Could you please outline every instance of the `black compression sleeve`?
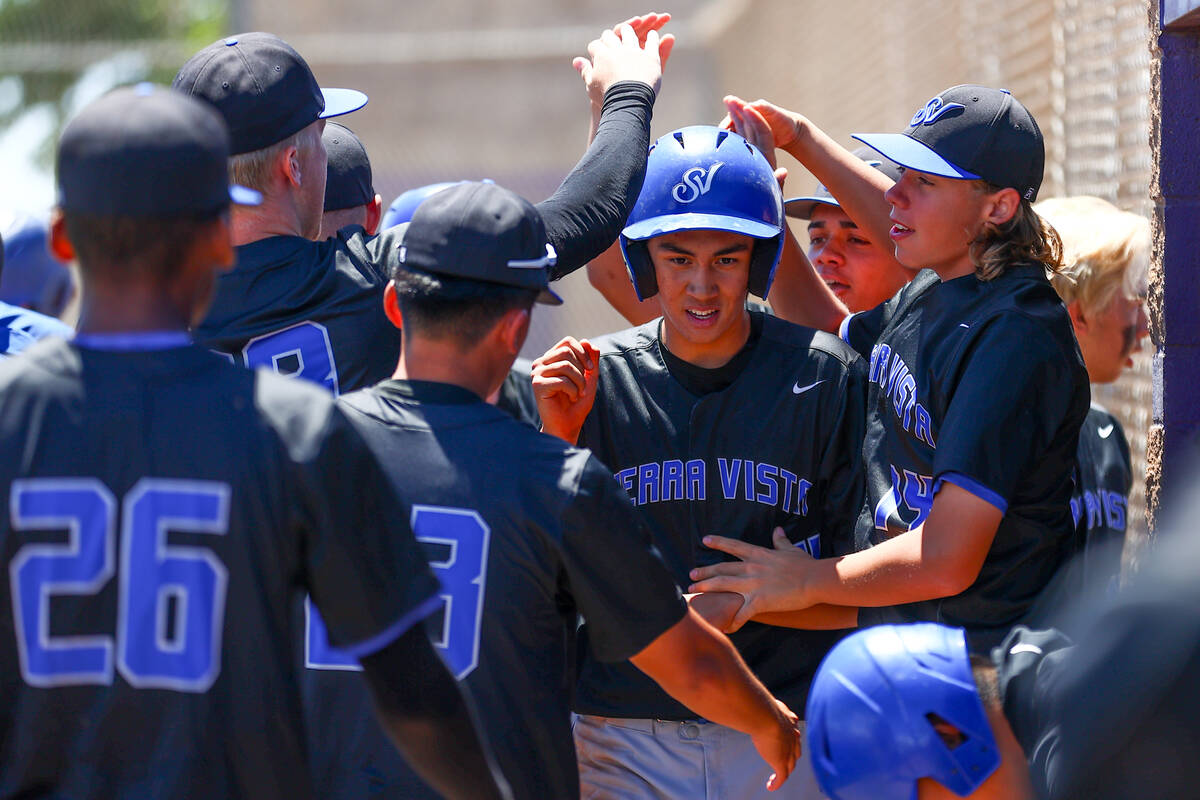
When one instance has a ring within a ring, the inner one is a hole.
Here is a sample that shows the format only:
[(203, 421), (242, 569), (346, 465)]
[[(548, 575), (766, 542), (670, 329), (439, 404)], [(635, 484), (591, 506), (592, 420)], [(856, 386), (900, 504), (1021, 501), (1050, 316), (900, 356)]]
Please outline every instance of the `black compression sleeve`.
[(549, 240), (558, 253), (558, 263), (551, 271), (551, 279), (557, 280), (581, 267), (608, 248), (616, 239), (641, 191), (650, 139), (650, 121), (655, 94), (649, 86), (637, 81), (623, 81), (613, 85), (606, 92), (596, 136), (584, 155), (551, 197), (536, 205), (545, 222)]

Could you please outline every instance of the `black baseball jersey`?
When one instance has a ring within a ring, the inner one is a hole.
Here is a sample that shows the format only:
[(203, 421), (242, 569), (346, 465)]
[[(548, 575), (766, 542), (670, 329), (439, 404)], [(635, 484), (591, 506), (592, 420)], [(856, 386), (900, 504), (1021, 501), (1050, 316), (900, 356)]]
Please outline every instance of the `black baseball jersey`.
[(1081, 541), (1085, 544), (1084, 579), (1087, 585), (1098, 584), (1115, 591), (1121, 568), (1121, 555), (1127, 529), (1127, 503), (1133, 480), (1129, 446), (1121, 426), (1114, 416), (1100, 406), (1092, 404), (1081, 429), (1078, 450), (1079, 475), (1071, 501), (1071, 510)]
[[(588, 620), (594, 654), (605, 661), (624, 661), (681, 619), (686, 610), (678, 587), (653, 549), (646, 525), (606, 468), (589, 453), (535, 431), (465, 389), (447, 384), (394, 380), (344, 397), (340, 403), (380, 460), (410, 507), (413, 527), (442, 583), (443, 611), (429, 620), (432, 638), (450, 668), (472, 695), (486, 734), (517, 798), (578, 797), (578, 774), (569, 723), (569, 698), (578, 615)], [(313, 740), (320, 788), (325, 797), (361, 797), (375, 790), (396, 797), (431, 796), (390, 749), (370, 714), (360, 677), (350, 672), (313, 669), (306, 673), (309, 716), (325, 735)]]
[(437, 587), (391, 487), (362, 439), (324, 391), (273, 375), (236, 368), (205, 349), (165, 338), (153, 350), (142, 336), (132, 350), (92, 349), (54, 340), (39, 343), (17, 359), (0, 364), (0, 480), (10, 512), (0, 519), (0, 772), (0, 795), (87, 798), (311, 798), (290, 607), (299, 588), (313, 592), (338, 642), (358, 653), (375, 652), (435, 609)]
[(956, 596), (882, 609), (861, 609), (859, 623), (932, 621), (966, 628), (973, 647), (992, 647), (1028, 610), (1075, 544), (1069, 504), (1079, 431), (1089, 405), (1089, 384), (1068, 315), (1040, 265), (1014, 266), (986, 283), (971, 275), (943, 282), (926, 269), (891, 299), (872, 310), (848, 317), (842, 337), (870, 361), (865, 450), (867, 501), (855, 533), (860, 550), (923, 524), (942, 481), (949, 481), (999, 508), (1005, 514), (975, 584)]
[(237, 267), (218, 276), (214, 298), (207, 316), (195, 332), (198, 342), (232, 357), (236, 364), (273, 369), (281, 374), (306, 378), (337, 394), (374, 383), (391, 375), (399, 359), (401, 335), (384, 314), (383, 295), (405, 226), (397, 226), (375, 237), (366, 237), (361, 227), (349, 226), (328, 240), (317, 242), (294, 236), (275, 236), (237, 247)]
[[(691, 568), (727, 558), (701, 545), (702, 536), (715, 533), (771, 548), (773, 528), (782, 525), (792, 542), (818, 557), (847, 552), (852, 545), (851, 533), (862, 503), (861, 447), (864, 421), (865, 371), (861, 359), (835, 337), (751, 311), (752, 325), (757, 334), (734, 360), (745, 362), (730, 384), (715, 390), (693, 394), (669, 367), (658, 333), (660, 320), (596, 340), (601, 351), (597, 397), (580, 434), (580, 445), (590, 448), (612, 470), (651, 525), (656, 543), (675, 579), (686, 585)], [(812, 673), (842, 632), (787, 629), (750, 622), (731, 638), (752, 670), (775, 695), (797, 711), (803, 710)], [(576, 712), (614, 717), (684, 719), (696, 716), (631, 665), (605, 663), (597, 658), (591, 626), (585, 624)], [(615, 586), (629, 581), (626, 570), (616, 569), (608, 576)]]

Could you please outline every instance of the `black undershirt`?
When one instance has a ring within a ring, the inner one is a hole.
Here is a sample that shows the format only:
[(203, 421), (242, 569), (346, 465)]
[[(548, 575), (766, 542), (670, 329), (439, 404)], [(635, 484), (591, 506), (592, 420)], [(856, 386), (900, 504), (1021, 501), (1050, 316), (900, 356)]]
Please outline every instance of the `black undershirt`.
[(662, 337), (662, 322), (659, 326), (659, 342), (663, 360), (669, 372), (683, 387), (696, 396), (702, 396), (725, 389), (735, 381), (750, 361), (755, 347), (761, 335), (763, 324), (763, 316), (760, 312), (749, 311), (751, 329), (746, 343), (737, 354), (724, 365), (711, 369), (698, 366), (683, 360), (669, 352)]

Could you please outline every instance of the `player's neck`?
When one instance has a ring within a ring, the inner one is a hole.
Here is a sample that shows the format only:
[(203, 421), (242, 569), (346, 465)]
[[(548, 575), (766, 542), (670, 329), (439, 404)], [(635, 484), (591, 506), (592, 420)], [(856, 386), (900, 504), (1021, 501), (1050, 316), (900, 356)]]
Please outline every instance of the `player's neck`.
[(231, 213), (231, 225), (232, 239), (235, 246), (239, 246), (275, 236), (292, 236), (306, 238), (299, 217), (288, 207), (283, 207), (264, 194), (263, 206), (248, 208), (234, 206)]
[(432, 340), (406, 335), (401, 356), (393, 377), (402, 380), (414, 380), (444, 383), (467, 389), (483, 399), (489, 396), (507, 374), (508, 367), (501, 368), (495, 357), (478, 347), (465, 353), (454, 340)]
[(135, 284), (115, 286), (93, 282), (84, 284), (77, 331), (84, 334), (186, 331), (189, 327), (190, 319), (161, 288)]

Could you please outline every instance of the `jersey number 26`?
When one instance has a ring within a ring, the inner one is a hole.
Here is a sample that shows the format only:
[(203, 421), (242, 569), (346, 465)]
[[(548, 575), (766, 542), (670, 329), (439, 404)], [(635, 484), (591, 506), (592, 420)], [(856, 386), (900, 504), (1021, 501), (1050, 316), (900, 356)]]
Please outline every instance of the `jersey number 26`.
[[(118, 518), (116, 500), (105, 484), (91, 478), (42, 478), (13, 481), (9, 497), (14, 531), (67, 531), (66, 543), (28, 543), (21, 547), (9, 565), (12, 604), (20, 666), (24, 682), (39, 687), (113, 683), (114, 667), (131, 686), (191, 692), (206, 692), (219, 673), (227, 572), (221, 560), (208, 548), (169, 544), (168, 531), (224, 536), (228, 527), (230, 488), (225, 483), (143, 478), (124, 497)], [(51, 632), (52, 601), (55, 597), (97, 595), (115, 574), (118, 588), (115, 634), (55, 635)]]

